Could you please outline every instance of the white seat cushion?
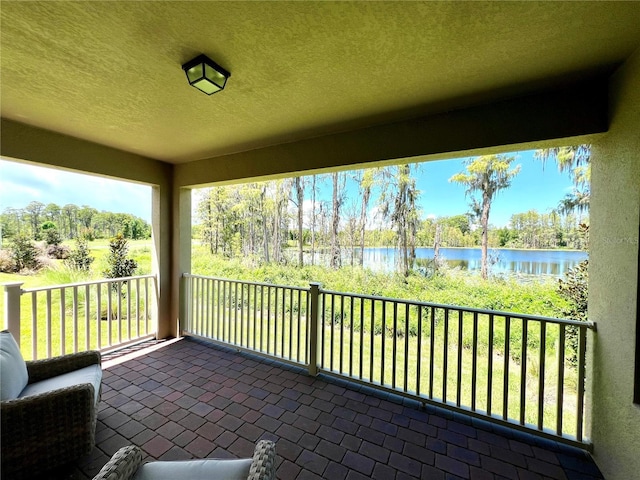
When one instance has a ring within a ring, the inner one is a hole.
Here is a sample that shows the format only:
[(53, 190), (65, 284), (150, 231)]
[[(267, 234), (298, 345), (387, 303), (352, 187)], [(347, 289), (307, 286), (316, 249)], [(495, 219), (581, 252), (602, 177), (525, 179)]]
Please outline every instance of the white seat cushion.
[(201, 460), (177, 461), (160, 461), (147, 463), (139, 468), (136, 473), (134, 480), (246, 480), (248, 477), (252, 459), (205, 459)]
[(17, 398), (28, 383), (28, 374), (25, 362), (15, 340), (9, 331), (2, 331), (0, 334), (0, 400), (4, 401)]
[(67, 373), (38, 382), (26, 386), (19, 396), (20, 397), (30, 396), (76, 385), (88, 383), (94, 385), (94, 400), (97, 405), (98, 393), (100, 388), (102, 376), (102, 371), (100, 365), (92, 365)]

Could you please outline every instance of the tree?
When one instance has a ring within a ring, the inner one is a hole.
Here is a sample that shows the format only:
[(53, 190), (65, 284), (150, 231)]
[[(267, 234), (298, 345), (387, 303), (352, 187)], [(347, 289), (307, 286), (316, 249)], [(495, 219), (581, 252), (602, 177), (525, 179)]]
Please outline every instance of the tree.
[(72, 204), (68, 204), (62, 207), (62, 212), (63, 216), (66, 220), (67, 232), (67, 238), (77, 238), (77, 219), (76, 217), (78, 209), (76, 205)]
[(296, 192), (297, 217), (298, 223), (298, 262), (300, 267), (304, 266), (303, 251), (303, 226), (304, 212), (303, 208), (304, 200), (304, 193), (305, 183), (303, 177), (296, 177), (294, 180), (294, 185)]
[[(466, 195), (472, 195), (472, 210), (479, 216), (482, 231), (481, 244), (481, 278), (488, 279), (488, 232), (491, 204), (496, 194), (501, 190), (509, 187), (513, 178), (519, 173), (520, 169), (519, 165), (512, 169), (511, 165), (515, 160), (515, 156), (497, 155), (487, 155), (464, 161), (467, 170), (451, 177), (449, 181), (466, 185)], [(480, 192), (480, 201), (473, 196), (476, 192)]]
[(38, 259), (38, 251), (32, 240), (25, 235), (18, 235), (13, 238), (13, 242), (10, 248), (12, 257), (15, 265), (16, 271), (29, 270), (38, 270), (41, 266), (41, 265)]
[(64, 263), (71, 268), (82, 271), (89, 271), (90, 267), (94, 260), (94, 258), (89, 254), (88, 243), (86, 239), (77, 238), (76, 241), (76, 246), (69, 254)]
[(397, 263), (398, 270), (406, 277), (414, 266), (417, 232), (419, 221), (417, 207), (418, 192), (415, 180), (412, 176), (410, 165), (404, 164), (384, 170), (384, 174), (387, 179), (379, 199), (380, 210), (383, 218), (389, 219), (396, 236), (396, 246), (398, 250)]
[(379, 169), (365, 169), (356, 178), (359, 184), (361, 195), (360, 228), (360, 246), (361, 250), (360, 265), (363, 266), (364, 258), (365, 236), (366, 228), (366, 219), (368, 206), (371, 196), (372, 189), (376, 183), (379, 173)]
[(32, 201), (26, 206), (24, 210), (29, 216), (31, 226), (32, 238), (35, 240), (40, 240), (40, 218), (45, 208), (44, 204), (36, 201)]
[(569, 212), (576, 211), (581, 212), (589, 210), (590, 198), (590, 190), (591, 170), (590, 165), (591, 145), (583, 144), (584, 145), (557, 147), (537, 150), (534, 155), (544, 163), (549, 160), (554, 160), (560, 172), (570, 172), (574, 186), (573, 191), (566, 195), (564, 199), (560, 201), (558, 208), (559, 212), (564, 214)]
[(332, 193), (332, 215), (331, 238), (331, 243), (330, 264), (331, 268), (338, 269), (341, 265), (341, 255), (339, 239), (340, 210), (344, 199), (344, 189), (346, 181), (346, 175), (335, 171), (332, 175), (333, 188)]
[(110, 240), (109, 249), (109, 253), (107, 259), (108, 268), (103, 271), (103, 275), (107, 278), (119, 278), (132, 276), (135, 272), (138, 266), (136, 261), (127, 257), (128, 251), (128, 243), (122, 234), (118, 234)]

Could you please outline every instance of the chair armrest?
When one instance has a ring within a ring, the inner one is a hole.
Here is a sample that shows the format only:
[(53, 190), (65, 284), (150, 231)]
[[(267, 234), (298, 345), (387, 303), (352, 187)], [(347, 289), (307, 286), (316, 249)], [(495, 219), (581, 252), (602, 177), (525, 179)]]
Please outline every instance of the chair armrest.
[(98, 474), (92, 480), (129, 480), (133, 478), (142, 461), (142, 454), (140, 448), (136, 446), (126, 446), (119, 449), (107, 463), (102, 468)]
[(275, 444), (273, 441), (265, 440), (261, 440), (256, 445), (249, 473), (248, 480), (275, 480), (276, 476), (276, 453)]
[(29, 478), (37, 475), (50, 468), (72, 462), (91, 452), (95, 441), (96, 411), (94, 401), (94, 387), (89, 384), (81, 384), (31, 396), (0, 402), (0, 419), (2, 442), (1, 463), (3, 478)]
[(26, 362), (29, 379), (29, 383), (33, 383), (76, 370), (95, 364), (101, 365), (101, 354), (97, 351), (85, 351), (87, 352), (74, 353), (48, 359), (29, 361)]

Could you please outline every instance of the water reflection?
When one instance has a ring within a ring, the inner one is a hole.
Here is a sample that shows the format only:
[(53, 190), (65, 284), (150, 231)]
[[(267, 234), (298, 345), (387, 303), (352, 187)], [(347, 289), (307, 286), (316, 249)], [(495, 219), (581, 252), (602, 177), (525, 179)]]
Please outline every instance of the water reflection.
[[(492, 274), (501, 275), (513, 275), (555, 277), (562, 277), (565, 273), (587, 257), (587, 253), (580, 251), (550, 250), (526, 250), (490, 249), (489, 254), (490, 270)], [(451, 268), (472, 272), (479, 272), (481, 268), (481, 250), (473, 248), (440, 248), (440, 257)], [(389, 272), (395, 270), (397, 250), (390, 248), (365, 248), (363, 253), (364, 257), (364, 266), (375, 271), (382, 271)], [(416, 251), (417, 269), (426, 269), (433, 258), (434, 252), (433, 248), (418, 248)], [(344, 265), (351, 265), (352, 250), (343, 251), (342, 261)], [(317, 252), (315, 263), (324, 264), (329, 252)], [(358, 265), (362, 254), (359, 248), (354, 253), (354, 264)]]

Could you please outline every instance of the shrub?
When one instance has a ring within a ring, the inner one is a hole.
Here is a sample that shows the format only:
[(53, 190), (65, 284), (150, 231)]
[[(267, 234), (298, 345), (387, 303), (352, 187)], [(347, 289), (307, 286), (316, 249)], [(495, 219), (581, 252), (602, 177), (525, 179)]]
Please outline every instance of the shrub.
[[(47, 245), (52, 245), (56, 246), (62, 244), (62, 239), (57, 229), (52, 222), (47, 222), (53, 225), (52, 227), (46, 228), (44, 223), (42, 227), (44, 234), (44, 239)], [(58, 257), (53, 257), (56, 258)]]
[(38, 257), (39, 253), (34, 243), (27, 237), (23, 235), (15, 236), (11, 248), (11, 253), (16, 266), (14, 270), (19, 271), (28, 270), (37, 271), (41, 266)]
[(72, 269), (82, 271), (88, 271), (95, 258), (91, 256), (90, 257), (87, 240), (80, 238), (76, 239), (76, 247), (68, 255), (65, 261), (65, 264)]
[(0, 273), (12, 273), (16, 271), (16, 265), (12, 255), (9, 250), (2, 249), (0, 252)]
[(67, 246), (56, 244), (49, 244), (46, 248), (46, 257), (55, 259), (62, 260), (67, 259), (70, 254), (70, 250)]
[(128, 243), (122, 234), (119, 234), (110, 240), (109, 253), (107, 260), (108, 268), (102, 272), (106, 278), (116, 278), (133, 276), (138, 265), (136, 261), (127, 257), (128, 251)]

